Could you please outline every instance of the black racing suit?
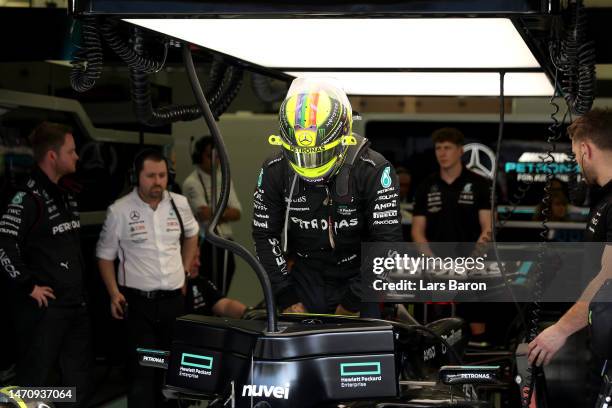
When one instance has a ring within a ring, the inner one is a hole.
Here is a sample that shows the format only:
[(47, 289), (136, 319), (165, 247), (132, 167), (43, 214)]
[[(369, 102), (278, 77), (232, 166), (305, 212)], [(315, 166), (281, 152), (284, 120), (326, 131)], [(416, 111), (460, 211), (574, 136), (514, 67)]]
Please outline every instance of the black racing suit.
[[(325, 185), (310, 185), (300, 180), (291, 169), (281, 153), (264, 162), (254, 194), (253, 233), (258, 258), (263, 264), (271, 280), (278, 306), (285, 308), (300, 301), (310, 313), (331, 313), (339, 304), (351, 311), (361, 310), (362, 315), (372, 313), (366, 312), (371, 305), (359, 303), (362, 290), (360, 268), (362, 242), (396, 242), (402, 240), (399, 204), (399, 189), (396, 175), (390, 163), (380, 154), (368, 148), (364, 148), (355, 159), (348, 174), (348, 190), (339, 188), (340, 177), (336, 176)], [(285, 220), (287, 220), (287, 251), (295, 261), (290, 273), (281, 243), (284, 234)], [(347, 193), (339, 196), (339, 190)], [(289, 203), (290, 212), (286, 212)]]
[[(77, 386), (77, 398), (79, 402), (91, 392), (90, 374), (92, 357), (90, 324), (86, 306), (83, 277), (84, 268), (79, 238), (80, 222), (77, 204), (73, 196), (52, 182), (37, 166), (26, 185), (14, 195), (0, 219), (0, 274), (11, 295), (10, 301), (17, 331), (19, 347), (17, 360), (17, 384), (23, 386), (49, 386), (50, 375), (58, 360), (62, 374), (62, 386)], [(40, 307), (30, 295), (35, 285), (52, 287), (56, 299), (49, 299), (49, 307)]]

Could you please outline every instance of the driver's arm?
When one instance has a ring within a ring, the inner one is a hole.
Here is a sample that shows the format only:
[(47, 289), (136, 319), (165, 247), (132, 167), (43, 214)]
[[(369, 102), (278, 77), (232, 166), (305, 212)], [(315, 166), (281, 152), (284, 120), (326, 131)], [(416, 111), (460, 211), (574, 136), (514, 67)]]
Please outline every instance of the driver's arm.
[(299, 302), (298, 296), (289, 278), (289, 272), (281, 245), (281, 234), (284, 226), (285, 206), (283, 187), (283, 172), (279, 171), (278, 162), (270, 164), (267, 160), (262, 167), (254, 193), (253, 208), (252, 234), (257, 255), (269, 276), (278, 306), (284, 309)]
[[(399, 183), (394, 168), (386, 160), (380, 162), (375, 159), (377, 167), (366, 167), (363, 178), (358, 182), (362, 183), (361, 188), (365, 195), (366, 199), (364, 208), (365, 212), (364, 217), (368, 233), (367, 242), (402, 242), (401, 217), (399, 203)], [(348, 293), (340, 304), (346, 310), (352, 312), (357, 311), (361, 300), (362, 284), (361, 273), (350, 280)], [(385, 184), (388, 176), (390, 180), (390, 185)]]

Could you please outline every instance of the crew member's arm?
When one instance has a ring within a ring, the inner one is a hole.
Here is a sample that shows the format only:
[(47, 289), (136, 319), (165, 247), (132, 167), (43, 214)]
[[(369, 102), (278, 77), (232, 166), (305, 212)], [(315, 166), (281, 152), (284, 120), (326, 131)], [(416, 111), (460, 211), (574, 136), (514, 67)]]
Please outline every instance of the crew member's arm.
[(426, 216), (427, 212), (427, 194), (426, 185), (422, 183), (417, 189), (415, 195), (415, 203), (413, 211), (413, 217), (411, 229), (411, 234), (413, 242), (415, 242), (420, 252), (428, 256), (432, 256), (433, 252), (430, 248), (426, 236), (427, 220)]
[(236, 319), (240, 319), (244, 314), (247, 309), (246, 305), (245, 305), (239, 301), (227, 297), (221, 299), (215, 303), (212, 310), (215, 315), (223, 317), (228, 317)]
[(491, 227), (492, 229), (491, 211), (487, 209), (482, 209), (478, 211), (479, 222), (481, 229), (481, 233), (476, 243), (486, 243), (490, 242), (491, 238)]
[(124, 319), (124, 308), (127, 303), (125, 298), (119, 290), (116, 277), (114, 262), (118, 252), (119, 244), (119, 237), (120, 221), (118, 215), (113, 212), (112, 207), (108, 208), (106, 217), (96, 248), (96, 255), (98, 259), (98, 265), (102, 279), (105, 285), (110, 298), (110, 303), (111, 315), (116, 319)]
[[(193, 211), (199, 221), (204, 222), (209, 221), (212, 216), (212, 208), (206, 199), (203, 187), (200, 183), (191, 179), (187, 179), (183, 185), (183, 191), (188, 200)], [(231, 189), (227, 207), (222, 216), (220, 222), (236, 221), (240, 219), (241, 213), (241, 208), (232, 187)]]
[(173, 195), (178, 211), (179, 209), (181, 219), (183, 223), (184, 231), (185, 236), (181, 248), (181, 253), (183, 265), (183, 270), (188, 271), (190, 266), (192, 265), (197, 254), (198, 238), (199, 226), (191, 211), (186, 197), (178, 195)]
[(2, 272), (8, 279), (9, 285), (15, 290), (33, 298), (37, 301), (39, 307), (48, 306), (48, 299), (55, 299), (52, 287), (36, 285), (33, 273), (29, 270), (22, 257), (25, 239), (45, 209), (41, 208), (33, 196), (24, 192), (17, 192), (0, 219), (0, 265)]
[(411, 232), (412, 238), (415, 243), (427, 243), (426, 232), (426, 227), (427, 223), (425, 215), (414, 215), (412, 225)]
[(492, 224), (491, 213), (491, 183), (487, 180), (483, 179), (482, 183), (475, 187), (476, 191), (476, 204), (478, 211), (479, 222), (481, 229), (481, 233), (476, 243), (488, 243), (491, 239)]
[[(537, 365), (548, 364), (554, 356), (565, 343), (568, 337), (579, 330), (587, 326), (588, 322), (588, 313), (590, 301), (601, 287), (605, 281), (612, 278), (612, 245), (606, 245), (602, 257), (602, 266), (600, 271), (583, 292), (580, 298), (561, 318), (557, 323), (547, 328), (534, 339), (528, 346), (528, 359), (530, 364), (534, 363)], [(609, 237), (607, 242), (612, 242)]]
[(281, 246), (281, 234), (284, 226), (285, 210), (284, 194), (283, 194), (281, 174), (273, 174), (273, 168), (264, 164), (260, 172), (257, 186), (254, 193), (253, 208), (252, 234), (258, 258), (263, 265), (270, 279), (275, 296), (277, 304), (282, 310), (289, 308), (293, 311), (301, 304), (294, 288), (289, 278), (289, 270)]
[(236, 300), (230, 298), (224, 297), (215, 285), (209, 279), (203, 279), (200, 288), (202, 291), (206, 304), (211, 304), (212, 306), (211, 310), (214, 315), (222, 317), (227, 317), (236, 319), (240, 319), (247, 310), (247, 306)]

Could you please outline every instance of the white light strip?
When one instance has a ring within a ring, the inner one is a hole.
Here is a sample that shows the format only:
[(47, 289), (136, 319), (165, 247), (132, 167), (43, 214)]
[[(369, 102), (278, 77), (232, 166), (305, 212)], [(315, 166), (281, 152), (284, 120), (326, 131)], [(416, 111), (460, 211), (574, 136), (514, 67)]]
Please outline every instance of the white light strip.
[[(342, 85), (346, 93), (350, 95), (372, 95), (457, 96), (499, 96), (500, 78), (498, 73), (463, 73), (383, 72), (285, 72), (296, 77), (327, 77), (336, 78)], [(504, 80), (504, 92), (506, 96), (550, 96), (553, 92), (552, 86), (545, 73), (506, 73)]]
[(125, 19), (131, 23), (265, 67), (274, 68), (445, 68), (538, 68), (539, 64), (509, 19), (500, 18), (417, 18), (395, 19), (230, 19)]

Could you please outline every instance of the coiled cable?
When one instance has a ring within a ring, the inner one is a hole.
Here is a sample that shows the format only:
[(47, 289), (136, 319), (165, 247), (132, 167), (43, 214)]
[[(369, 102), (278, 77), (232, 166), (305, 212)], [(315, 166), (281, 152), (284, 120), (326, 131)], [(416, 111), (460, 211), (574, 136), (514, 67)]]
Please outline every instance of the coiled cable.
[(222, 84), (219, 88), (221, 91), (213, 106), (213, 115), (217, 118), (226, 111), (229, 106), (239, 93), (243, 80), (243, 72), (242, 68), (235, 66), (230, 66), (227, 71)]
[[(191, 105), (170, 105), (153, 109), (150, 86), (147, 74), (133, 65), (130, 69), (131, 91), (134, 111), (139, 121), (144, 124), (150, 126), (159, 126), (172, 123), (179, 121), (189, 121), (194, 120), (202, 116), (199, 106), (197, 104)], [(139, 28), (134, 31), (134, 52), (138, 55), (142, 55), (143, 41)]]
[(100, 36), (97, 27), (96, 17), (92, 16), (86, 16), (83, 21), (81, 27), (82, 41), (80, 46), (74, 53), (71, 63), (70, 82), (73, 89), (78, 92), (85, 92), (92, 88), (95, 84), (96, 80), (100, 78), (103, 68), (103, 54)]
[(111, 19), (106, 20), (101, 26), (101, 31), (106, 44), (131, 68), (136, 69), (144, 73), (155, 73), (160, 71), (163, 67), (167, 58), (169, 43), (167, 39), (164, 42), (164, 55), (162, 61), (156, 61), (145, 57), (125, 43), (119, 34), (117, 30), (118, 23), (116, 19)]
[(596, 77), (595, 72), (595, 50), (593, 41), (587, 41), (586, 34), (586, 27), (587, 23), (585, 10), (581, 0), (577, 1), (568, 5), (569, 19), (568, 27), (564, 31), (563, 38), (551, 41), (549, 47), (550, 58), (556, 68), (561, 74), (560, 84), (563, 96), (574, 114), (585, 114), (591, 109), (595, 96)]

